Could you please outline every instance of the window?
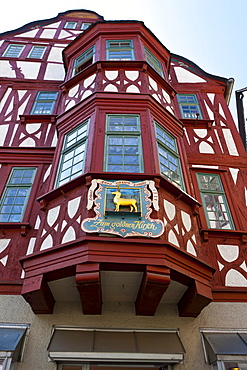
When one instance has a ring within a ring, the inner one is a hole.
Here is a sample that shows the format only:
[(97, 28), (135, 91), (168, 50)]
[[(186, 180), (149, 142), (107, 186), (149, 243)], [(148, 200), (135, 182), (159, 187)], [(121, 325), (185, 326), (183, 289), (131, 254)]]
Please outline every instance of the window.
[(23, 355), (26, 339), (26, 334), (29, 329), (29, 325), (15, 324), (0, 324), (0, 370), (12, 370), (16, 369), (16, 362), (19, 362), (23, 360)]
[(44, 46), (35, 46), (37, 45), (33, 46), (29, 54), (28, 53), (28, 58), (34, 58), (41, 59), (43, 57), (46, 47)]
[(81, 28), (82, 30), (86, 30), (92, 23), (82, 23)]
[(141, 136), (139, 115), (109, 115), (107, 118), (106, 149), (105, 171), (114, 172), (143, 172), (142, 163)]
[(197, 173), (197, 177), (203, 205), (207, 220), (208, 227), (215, 229), (234, 229), (233, 223), (226, 198), (223, 187), (221, 182), (220, 175), (216, 174)]
[(135, 60), (133, 46), (133, 41), (131, 40), (111, 40), (113, 41), (108, 40), (106, 44), (107, 50), (107, 60)]
[[(74, 328), (54, 326), (52, 336), (48, 348), (48, 355), (51, 360), (58, 363), (58, 370), (95, 370), (99, 369), (108, 370), (110, 369), (115, 370), (137, 369), (157, 370), (162, 367), (167, 370), (172, 368), (168, 365), (174, 365), (183, 361), (185, 352), (177, 330), (173, 329), (164, 331), (160, 330), (144, 330), (140, 329), (136, 330), (96, 329), (98, 328), (91, 329), (79, 327)], [(93, 345), (97, 342), (97, 346)]]
[(0, 222), (21, 222), (23, 217), (34, 179), (36, 168), (31, 168), (29, 167), (25, 168), (21, 168), (17, 167), (13, 168), (8, 180), (0, 204)]
[(190, 95), (184, 94), (179, 94), (178, 96), (178, 100), (180, 108), (181, 114), (182, 114), (182, 118), (193, 119), (202, 119), (202, 116), (199, 104), (197, 98), (198, 97), (194, 94), (188, 94)]
[(88, 135), (89, 119), (75, 129), (68, 133), (65, 137), (63, 148), (61, 155), (61, 159), (57, 177), (56, 186), (60, 186), (65, 183), (77, 177), (83, 173), (85, 160), (87, 141)]
[(77, 25), (77, 22), (68, 21), (68, 23), (67, 21), (64, 28), (75, 29)]
[(219, 330), (215, 329), (201, 329), (201, 337), (203, 344), (203, 350), (205, 358), (205, 362), (211, 365), (211, 369), (216, 370), (247, 370), (247, 341), (246, 343), (247, 335), (246, 330), (242, 329), (225, 329)]
[(164, 77), (161, 63), (145, 46), (144, 48), (145, 54), (147, 62), (153, 67), (153, 69), (163, 77), (163, 75)]
[(160, 169), (161, 174), (168, 178), (172, 182), (180, 187), (184, 188), (183, 177), (182, 179), (182, 174), (178, 152), (175, 138), (159, 125), (156, 122), (156, 134), (158, 150), (159, 155)]
[(20, 55), (24, 47), (24, 45), (16, 44), (10, 44), (5, 51), (3, 55), (5, 57), (9, 57), (18, 58)]
[(93, 46), (90, 48), (82, 54), (77, 58), (75, 60), (73, 70), (73, 75), (75, 75), (93, 63), (94, 61), (95, 47)]
[[(159, 370), (161, 367), (157, 365), (156, 366), (138, 365), (134, 366), (133, 364), (128, 366), (120, 364), (115, 366), (109, 365), (105, 365), (105, 367), (103, 362), (99, 364), (101, 365), (94, 365), (87, 363), (86, 363), (80, 365), (71, 363), (70, 365), (66, 364), (62, 364), (58, 366), (58, 370), (100, 370), (98, 369), (107, 370), (126, 370), (126, 367), (131, 369), (132, 370)], [(163, 365), (161, 370), (173, 370), (173, 366), (167, 365)], [(243, 370), (247, 370), (247, 369), (244, 368)]]
[(39, 92), (36, 97), (33, 107), (31, 111), (31, 114), (52, 114), (55, 103), (57, 96), (58, 93), (56, 92)]

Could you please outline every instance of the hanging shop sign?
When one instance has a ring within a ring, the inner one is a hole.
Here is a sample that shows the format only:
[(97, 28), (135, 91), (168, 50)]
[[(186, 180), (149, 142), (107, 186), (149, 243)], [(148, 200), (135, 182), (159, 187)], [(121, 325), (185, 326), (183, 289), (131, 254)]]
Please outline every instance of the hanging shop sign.
[(125, 180), (117, 181), (107, 181), (99, 179), (93, 179), (88, 192), (88, 199), (87, 210), (93, 209), (95, 213), (95, 217), (87, 218), (83, 220), (81, 226), (84, 231), (88, 233), (99, 233), (114, 234), (123, 237), (131, 237), (135, 236), (150, 237), (156, 238), (163, 234), (164, 230), (164, 225), (162, 221), (158, 219), (154, 219), (150, 217), (153, 210), (159, 211), (158, 198), (158, 193), (153, 180), (147, 180), (139, 182), (133, 182)]

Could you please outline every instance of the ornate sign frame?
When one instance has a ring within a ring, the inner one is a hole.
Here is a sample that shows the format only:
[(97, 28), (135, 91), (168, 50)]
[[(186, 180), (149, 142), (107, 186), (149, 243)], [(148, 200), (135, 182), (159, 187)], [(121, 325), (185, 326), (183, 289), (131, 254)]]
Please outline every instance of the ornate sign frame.
[(101, 233), (112, 234), (124, 237), (149, 237), (156, 238), (160, 236), (164, 233), (164, 225), (162, 221), (158, 219), (152, 219), (150, 216), (153, 210), (159, 210), (158, 199), (158, 193), (153, 180), (147, 180), (139, 182), (123, 180), (113, 181), (107, 181), (100, 179), (93, 179), (88, 192), (88, 197), (87, 210), (93, 209), (97, 216), (90, 218), (86, 218), (82, 221), (81, 228), (87, 233)]

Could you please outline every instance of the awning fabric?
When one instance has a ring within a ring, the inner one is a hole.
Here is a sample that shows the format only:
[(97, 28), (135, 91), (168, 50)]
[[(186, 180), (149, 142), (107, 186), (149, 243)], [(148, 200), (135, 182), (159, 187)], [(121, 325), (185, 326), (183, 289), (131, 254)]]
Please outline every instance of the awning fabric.
[(20, 353), (23, 342), (24, 337), (27, 327), (20, 328), (0, 327), (0, 351), (3, 352), (12, 352), (11, 357), (16, 361), (20, 360), (19, 359)]
[(176, 330), (166, 331), (125, 330), (113, 330), (73, 328), (55, 327), (53, 333), (48, 349), (50, 358), (55, 361), (59, 361), (70, 360), (88, 362), (100, 362), (104, 363), (109, 362), (150, 363), (177, 363), (183, 360), (184, 350), (182, 343)]
[(232, 333), (220, 332), (216, 333), (210, 332), (203, 332), (204, 343), (207, 357), (210, 364), (220, 360), (223, 361), (230, 361), (236, 358), (240, 359), (247, 360), (247, 333), (241, 332), (230, 332)]

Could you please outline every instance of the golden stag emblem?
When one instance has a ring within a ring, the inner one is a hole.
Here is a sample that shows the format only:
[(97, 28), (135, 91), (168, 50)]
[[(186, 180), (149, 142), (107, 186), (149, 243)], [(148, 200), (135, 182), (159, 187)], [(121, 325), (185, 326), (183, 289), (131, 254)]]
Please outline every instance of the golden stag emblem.
[(119, 212), (119, 207), (122, 206), (128, 206), (130, 207), (130, 211), (131, 213), (134, 209), (136, 213), (137, 211), (137, 203), (136, 199), (130, 198), (131, 199), (121, 198), (121, 194), (120, 190), (116, 190), (118, 191), (111, 193), (115, 196), (113, 200), (114, 204), (116, 205), (115, 210), (115, 211)]

